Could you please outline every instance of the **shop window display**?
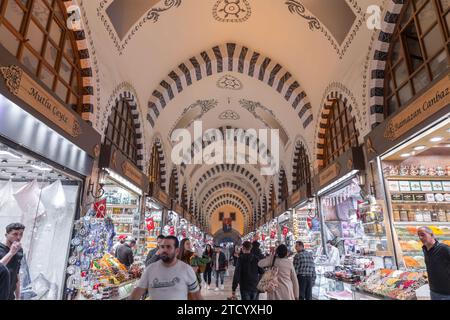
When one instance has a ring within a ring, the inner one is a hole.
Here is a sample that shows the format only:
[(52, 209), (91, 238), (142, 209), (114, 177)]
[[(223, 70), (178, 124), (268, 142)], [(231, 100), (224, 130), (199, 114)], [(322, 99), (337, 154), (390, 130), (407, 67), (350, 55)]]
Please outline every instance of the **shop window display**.
[(115, 239), (116, 241), (121, 234), (127, 237), (139, 238), (140, 209), (139, 211), (140, 199), (138, 194), (132, 192), (116, 183), (114, 180), (106, 179), (106, 182), (104, 186), (106, 200), (107, 216), (111, 217), (116, 230), (116, 235)]
[(381, 158), (382, 172), (388, 202), (391, 209), (391, 217), (394, 227), (393, 232), (397, 247), (399, 267), (412, 271), (425, 269), (425, 263), (422, 251), (422, 245), (417, 235), (417, 229), (421, 226), (427, 226), (431, 228), (439, 241), (450, 245), (450, 147), (450, 121), (446, 120), (387, 154)]
[(303, 242), (306, 250), (310, 250), (316, 254), (322, 245), (321, 234), (321, 230), (320, 221), (316, 214), (315, 201), (311, 201), (305, 205), (293, 210), (293, 230), (294, 240)]
[(137, 244), (144, 247), (147, 252), (157, 247), (157, 236), (161, 234), (162, 230), (162, 219), (163, 211), (162, 207), (157, 204), (149, 198), (146, 198), (145, 215), (145, 227), (143, 230), (145, 235), (142, 239), (143, 243)]
[(27, 300), (52, 299), (61, 299), (63, 294), (64, 274), (73, 222), (78, 208), (80, 181), (68, 174), (58, 170), (32, 157), (7, 147), (0, 143), (0, 228), (3, 235), (7, 224), (19, 222), (26, 226), (22, 243), (25, 257), (22, 261), (20, 276), (21, 284), (21, 298)]
[(338, 186), (332, 191), (320, 196), (321, 208), (321, 213), (323, 221), (323, 238), (326, 243), (317, 252), (316, 264), (318, 277), (312, 294), (319, 299), (350, 300), (354, 299), (352, 285), (360, 281), (377, 269), (392, 267), (393, 263), (387, 240), (385, 226), (385, 210), (370, 198), (363, 198), (358, 178), (354, 177)]

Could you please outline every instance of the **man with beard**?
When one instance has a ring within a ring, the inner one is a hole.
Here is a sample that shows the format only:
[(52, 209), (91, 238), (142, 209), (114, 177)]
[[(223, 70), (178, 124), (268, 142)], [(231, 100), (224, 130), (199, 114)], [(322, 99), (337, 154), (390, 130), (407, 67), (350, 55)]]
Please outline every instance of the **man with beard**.
[(162, 242), (160, 246), (160, 260), (149, 265), (145, 270), (140, 280), (130, 296), (129, 300), (140, 300), (147, 289), (152, 300), (202, 300), (200, 289), (197, 279), (192, 267), (183, 262), (178, 260), (177, 256), (179, 252), (179, 242), (177, 238), (173, 236), (168, 236)]

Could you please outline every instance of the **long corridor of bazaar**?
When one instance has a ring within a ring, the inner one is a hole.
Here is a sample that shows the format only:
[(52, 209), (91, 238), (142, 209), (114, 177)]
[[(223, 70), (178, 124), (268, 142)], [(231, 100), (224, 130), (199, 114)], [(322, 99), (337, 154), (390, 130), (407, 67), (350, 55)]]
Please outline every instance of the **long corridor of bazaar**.
[(450, 0), (0, 0), (0, 300), (228, 300), (450, 300)]

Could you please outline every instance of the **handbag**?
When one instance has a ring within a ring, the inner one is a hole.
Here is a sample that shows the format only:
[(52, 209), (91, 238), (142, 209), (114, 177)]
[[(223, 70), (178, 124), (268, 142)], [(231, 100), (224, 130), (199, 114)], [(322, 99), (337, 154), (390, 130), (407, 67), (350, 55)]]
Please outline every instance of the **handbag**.
[(262, 276), (257, 286), (258, 291), (263, 292), (271, 293), (275, 291), (278, 287), (279, 283), (278, 282), (278, 268), (274, 266), (274, 265), (276, 257), (275, 255), (271, 266)]

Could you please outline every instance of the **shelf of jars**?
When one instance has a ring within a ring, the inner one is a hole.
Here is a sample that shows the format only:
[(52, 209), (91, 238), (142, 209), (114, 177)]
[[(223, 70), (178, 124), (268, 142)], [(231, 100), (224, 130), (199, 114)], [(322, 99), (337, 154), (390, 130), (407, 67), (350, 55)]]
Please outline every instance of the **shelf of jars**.
[[(400, 249), (400, 259), (407, 270), (422, 271), (426, 269), (422, 248), (422, 244), (417, 235), (418, 229), (423, 226), (427, 226), (432, 230), (439, 241), (450, 244), (450, 176), (446, 175), (446, 171), (439, 167), (427, 169), (409, 168), (409, 173), (413, 172), (413, 175), (390, 175), (386, 177), (388, 191), (392, 209), (392, 218)], [(405, 173), (408, 167), (400, 167)]]

